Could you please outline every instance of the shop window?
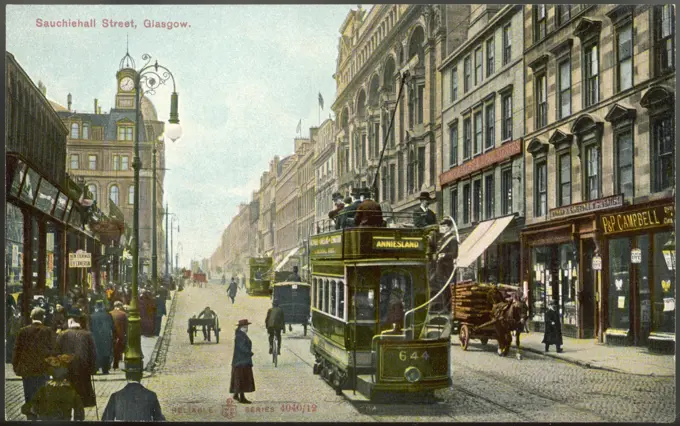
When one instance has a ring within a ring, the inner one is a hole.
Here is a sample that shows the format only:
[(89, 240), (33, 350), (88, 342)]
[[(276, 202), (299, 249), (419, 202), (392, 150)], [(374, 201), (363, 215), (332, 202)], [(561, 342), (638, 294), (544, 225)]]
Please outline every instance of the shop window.
[(473, 186), (473, 204), (474, 202), (473, 211), (473, 221), (478, 223), (481, 219), (482, 215), (482, 183), (481, 179), (479, 179), (474, 181)]
[(552, 286), (548, 285), (552, 278), (551, 274), (552, 256), (552, 246), (540, 246), (532, 249), (532, 269), (531, 282), (533, 283), (530, 288), (530, 308), (533, 321), (543, 322), (544, 320), (547, 303), (552, 300), (553, 296)]
[(578, 275), (577, 266), (578, 261), (577, 252), (574, 244), (570, 243), (558, 245), (559, 259), (558, 289), (559, 293), (558, 296), (561, 312), (561, 317), (564, 325), (577, 326), (576, 283)]
[(630, 238), (625, 237), (623, 238), (613, 239), (609, 240), (609, 274), (610, 278), (609, 289), (609, 327), (617, 329), (626, 330), (630, 330), (630, 276), (631, 244)]
[(46, 256), (45, 260), (46, 268), (45, 281), (46, 293), (50, 290), (57, 291), (60, 287), (60, 279), (61, 253), (59, 244), (60, 238), (60, 233), (59, 228), (54, 222), (48, 222), (46, 229)]
[(495, 108), (493, 103), (486, 105), (486, 132), (485, 149), (489, 149), (494, 147), (495, 143)]
[(493, 37), (486, 41), (487, 63), (487, 77), (491, 76), (495, 71), (495, 55), (494, 48), (495, 50), (495, 45)]
[(568, 152), (559, 155), (559, 175), (558, 198), (558, 206), (565, 206), (571, 204), (571, 154)]
[(568, 58), (559, 63), (559, 103), (558, 101), (559, 109), (559, 119), (565, 118), (571, 114), (571, 65), (570, 58)]
[(543, 160), (535, 162), (535, 202), (535, 216), (539, 217), (547, 215), (547, 161)]
[(629, 24), (619, 30), (617, 34), (617, 84), (619, 92), (631, 88), (633, 85), (633, 63), (632, 24)]
[(631, 128), (627, 128), (626, 130), (616, 133), (616, 177), (617, 193), (622, 194), (630, 200), (634, 194), (633, 169), (634, 165), (633, 148), (633, 137)]
[(671, 232), (654, 233), (654, 257), (653, 266), (654, 270), (653, 274), (654, 278), (653, 289), (653, 308), (652, 331), (666, 333), (675, 333), (675, 314), (676, 286), (675, 282), (674, 271), (669, 270), (662, 252), (664, 246), (672, 236)]
[(600, 148), (599, 144), (592, 144), (586, 147), (585, 151), (586, 155), (586, 172), (585, 177), (586, 181), (585, 183), (587, 200), (594, 200), (600, 197), (601, 180), (600, 177)]
[(38, 283), (41, 257), (39, 240), (41, 235), (40, 224), (34, 215), (30, 219), (31, 226), (30, 231), (32, 241), (29, 261), (31, 265), (31, 276), (29, 279), (34, 294), (37, 294)]
[(654, 61), (656, 75), (660, 75), (668, 71), (672, 71), (674, 67), (675, 50), (674, 45), (675, 38), (674, 34), (675, 18), (675, 5), (671, 4), (654, 6)]
[(584, 109), (599, 102), (599, 52), (597, 43), (586, 46), (583, 50), (584, 62), (584, 77), (585, 84)]
[(23, 275), (24, 249), (24, 214), (20, 208), (10, 203), (6, 203), (6, 221), (5, 228), (6, 232), (5, 237), (5, 270), (6, 274), (5, 278), (7, 285), (6, 291), (15, 298), (16, 303), (18, 296), (23, 290), (23, 283), (24, 279)]
[(490, 174), (485, 177), (485, 218), (489, 219), (495, 216), (495, 188), (494, 181), (495, 183), (495, 178), (494, 174)]
[(504, 94), (501, 101), (502, 107), (502, 137), (503, 141), (512, 139), (512, 127), (513, 129), (512, 118), (513, 115), (512, 110), (512, 93)]
[(511, 27), (512, 25), (509, 24), (503, 27), (503, 66), (509, 63), (511, 59), (512, 51)]
[(646, 344), (651, 330), (651, 295), (649, 263), (651, 254), (650, 239), (650, 235), (646, 234), (637, 236), (636, 247), (640, 249), (641, 255), (641, 262), (638, 264), (633, 264), (633, 268), (637, 268), (638, 296), (638, 301), (640, 308), (640, 318), (638, 334), (638, 344)]
[(501, 214), (504, 215), (512, 214), (512, 183), (513, 185), (512, 176), (512, 168), (507, 168), (502, 170), (501, 175), (501, 210), (502, 210)]
[(657, 117), (652, 120), (652, 155), (653, 181), (653, 190), (657, 192), (674, 187), (675, 182), (674, 177), (674, 166), (675, 162), (674, 153), (674, 141), (675, 133), (673, 116), (669, 114)]

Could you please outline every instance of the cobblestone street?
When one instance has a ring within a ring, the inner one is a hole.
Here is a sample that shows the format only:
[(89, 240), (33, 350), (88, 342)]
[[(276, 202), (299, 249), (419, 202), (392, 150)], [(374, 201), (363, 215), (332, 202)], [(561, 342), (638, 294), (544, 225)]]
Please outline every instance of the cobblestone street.
[[(297, 326), (283, 335), (282, 352), (277, 369), (272, 365), (263, 322), (270, 300), (266, 297), (251, 297), (240, 291), (233, 306), (227, 297), (225, 287), (212, 283), (206, 288), (189, 287), (177, 295), (176, 310), (169, 320), (154, 372), (143, 384), (158, 394), (167, 421), (286, 421), (290, 422), (329, 421), (372, 421), (389, 422), (450, 421), (486, 422), (670, 422), (674, 419), (675, 387), (673, 378), (640, 376), (588, 369), (538, 354), (524, 352), (521, 362), (512, 357), (501, 358), (496, 355), (494, 341), (485, 347), (473, 343), (465, 353), (456, 343), (452, 348), (453, 388), (437, 392), (437, 402), (433, 404), (398, 402), (387, 404), (371, 403), (351, 398), (351, 391), (340, 397), (317, 376), (312, 374), (313, 357), (309, 350), (310, 337), (303, 337), (302, 326)], [(252, 405), (227, 405), (235, 323), (242, 318), (250, 319), (249, 335), (253, 342), (256, 391), (248, 396)], [(204, 342), (200, 330), (192, 346), (187, 335), (187, 320), (196, 314), (208, 305), (220, 316), (220, 343)], [(21, 381), (6, 381), (6, 411), (8, 420), (24, 418), (16, 415), (23, 400)], [(110, 394), (126, 385), (124, 380), (96, 381), (99, 413), (101, 415)], [(96, 420), (94, 408), (87, 410), (87, 420)]]

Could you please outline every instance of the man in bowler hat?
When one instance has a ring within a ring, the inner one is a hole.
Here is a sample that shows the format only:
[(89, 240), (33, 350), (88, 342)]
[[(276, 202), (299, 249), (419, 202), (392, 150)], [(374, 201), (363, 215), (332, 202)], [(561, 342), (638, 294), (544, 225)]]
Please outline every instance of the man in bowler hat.
[(358, 226), (379, 227), (383, 225), (383, 221), (382, 210), (379, 204), (371, 198), (371, 191), (365, 187), (360, 190), (360, 196), (362, 200), (361, 204), (357, 208), (355, 216), (355, 225)]
[(418, 199), (420, 200), (420, 204), (414, 213), (413, 218), (415, 228), (423, 228), (428, 226), (437, 224), (437, 218), (435, 213), (428, 207), (435, 199), (430, 197), (429, 192), (425, 191), (420, 193)]

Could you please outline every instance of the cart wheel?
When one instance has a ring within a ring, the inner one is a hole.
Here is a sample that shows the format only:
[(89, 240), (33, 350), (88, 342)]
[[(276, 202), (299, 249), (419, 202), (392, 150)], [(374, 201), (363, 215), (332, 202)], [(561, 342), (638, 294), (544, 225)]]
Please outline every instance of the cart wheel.
[(482, 345), (486, 345), (488, 342), (488, 338), (481, 338), (480, 340)]
[(466, 351), (468, 347), (470, 337), (469, 336), (469, 329), (467, 325), (462, 325), (459, 332), (459, 336), (460, 344), (463, 350)]
[(218, 345), (219, 341), (219, 329), (215, 329), (215, 336), (216, 342)]
[(304, 334), (302, 335), (306, 336), (307, 334), (307, 325), (302, 326), (304, 327)]
[(189, 334), (190, 343), (193, 345), (194, 341), (194, 337), (193, 332), (190, 331)]
[(211, 342), (211, 328), (209, 327), (208, 326), (207, 333), (208, 342)]

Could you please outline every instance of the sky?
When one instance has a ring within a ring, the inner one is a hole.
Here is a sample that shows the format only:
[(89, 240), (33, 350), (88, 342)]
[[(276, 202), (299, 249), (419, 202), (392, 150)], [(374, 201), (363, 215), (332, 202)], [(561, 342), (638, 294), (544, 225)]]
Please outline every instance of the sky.
[[(48, 98), (66, 107), (67, 94), (72, 93), (72, 110), (92, 113), (94, 98), (98, 99), (103, 113), (113, 108), (117, 84), (115, 76), (129, 40), (129, 51), (139, 68), (146, 52), (174, 74), (179, 95), (179, 117), (183, 133), (180, 139), (166, 146), (165, 198), (170, 210), (179, 216), (180, 233), (174, 232), (175, 241), (181, 243), (180, 266), (189, 266), (190, 261), (209, 257), (218, 246), (221, 234), (238, 212), (238, 204), (251, 201), (252, 191), (259, 189), (259, 179), (275, 155), (283, 157), (293, 153), (298, 121), (302, 118), (302, 137), (308, 136), (310, 127), (319, 125), (318, 92), (325, 98), (320, 121), (328, 118), (336, 87), (332, 76), (335, 71), (340, 27), (353, 5), (199, 5), (195, 6), (127, 5), (6, 5), (6, 47), (36, 84), (40, 80), (46, 85)], [(38, 19), (44, 21), (96, 19), (96, 28), (47, 28), (38, 26)], [(160, 89), (150, 97), (161, 121), (168, 121), (171, 89)], [(186, 27), (167, 29), (144, 27), (146, 19), (158, 22), (186, 22)], [(104, 27), (104, 19), (126, 22), (132, 20), (136, 28)]]

